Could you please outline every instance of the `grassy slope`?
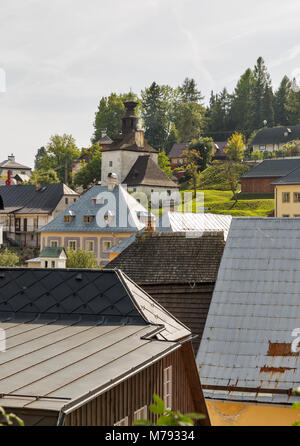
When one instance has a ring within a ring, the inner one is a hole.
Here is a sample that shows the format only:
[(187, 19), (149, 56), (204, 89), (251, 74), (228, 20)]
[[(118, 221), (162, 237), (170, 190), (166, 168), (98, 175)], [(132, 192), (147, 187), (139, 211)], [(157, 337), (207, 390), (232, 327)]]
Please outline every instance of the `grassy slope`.
[[(216, 162), (218, 163), (214, 163), (199, 175), (199, 180), (198, 184), (200, 189), (207, 190), (214, 189), (222, 191), (230, 190), (228, 183), (225, 171), (225, 164), (220, 162)], [(243, 174), (252, 168), (248, 165), (240, 163), (234, 163), (234, 170), (239, 177), (243, 175)]]
[[(199, 190), (200, 193), (204, 193), (204, 208), (210, 208), (206, 212), (236, 216), (259, 216), (266, 217), (270, 211), (274, 209), (274, 199), (240, 199), (232, 209), (234, 202), (232, 199), (232, 194), (230, 191), (210, 190)], [(201, 197), (198, 201), (198, 205), (203, 207), (203, 201), (201, 204)], [(193, 200), (193, 208), (195, 211), (195, 200)], [(177, 210), (182, 211), (182, 206)]]

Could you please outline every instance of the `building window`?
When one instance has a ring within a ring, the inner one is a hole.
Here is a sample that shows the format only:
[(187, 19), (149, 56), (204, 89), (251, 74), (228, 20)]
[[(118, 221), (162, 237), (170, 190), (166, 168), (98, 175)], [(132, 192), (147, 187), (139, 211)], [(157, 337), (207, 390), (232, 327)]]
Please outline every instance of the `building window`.
[(64, 223), (71, 223), (72, 219), (73, 218), (69, 215), (65, 215), (64, 218)]
[(87, 251), (90, 252), (94, 252), (94, 241), (88, 241), (86, 245), (87, 247)]
[(113, 167), (113, 162), (111, 161), (109, 161), (109, 167)]
[(77, 199), (75, 198), (74, 197), (73, 202), (76, 202)]
[(128, 423), (128, 416), (126, 417), (125, 418), (121, 420), (116, 423), (115, 422), (115, 426), (126, 426), (130, 425)]
[(300, 201), (300, 192), (295, 192), (293, 196), (294, 196), (294, 203), (299, 203)]
[(300, 217), (299, 213), (298, 215), (294, 215), (294, 218), (300, 218)]
[(69, 203), (69, 201), (67, 197), (65, 199), (65, 204), (68, 205)]
[(103, 244), (103, 248), (104, 252), (107, 252), (110, 248), (111, 250), (112, 244), (112, 242), (110, 241), (104, 241)]
[(171, 193), (171, 190), (167, 190), (167, 193), (170, 197)]
[(289, 218), (291, 216), (286, 214), (281, 216), (284, 218)]
[(51, 268), (55, 268), (55, 261), (51, 261)]
[(84, 216), (84, 223), (90, 223), (94, 220), (94, 216), (86, 216), (88, 215)]
[(164, 401), (166, 409), (171, 410), (172, 406), (172, 366), (168, 367), (169, 368), (164, 369), (164, 379), (163, 383), (164, 393)]
[(48, 261), (45, 261), (45, 268), (48, 268)]
[(58, 247), (58, 242), (56, 241), (52, 241), (51, 243), (51, 247), (54, 248)]
[(76, 241), (69, 241), (68, 244), (69, 250), (76, 250)]
[(266, 150), (266, 146), (265, 145), (261, 145), (259, 148), (260, 151), (265, 151)]
[(289, 203), (290, 201), (290, 193), (288, 192), (283, 192), (282, 195), (282, 203)]
[(140, 409), (134, 412), (134, 421), (140, 420), (144, 420), (147, 419), (147, 406), (145, 406)]

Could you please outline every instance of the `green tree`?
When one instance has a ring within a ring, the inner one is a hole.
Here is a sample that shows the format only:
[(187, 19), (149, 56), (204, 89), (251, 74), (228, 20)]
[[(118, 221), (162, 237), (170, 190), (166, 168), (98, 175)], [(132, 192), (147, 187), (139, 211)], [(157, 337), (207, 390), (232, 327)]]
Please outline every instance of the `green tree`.
[(2, 252), (0, 252), (0, 267), (15, 267), (19, 264), (20, 260), (18, 256), (14, 253), (10, 251), (7, 249), (6, 249)]
[(100, 140), (101, 136), (103, 130), (106, 130), (108, 136), (113, 139), (116, 135), (118, 135), (122, 128), (122, 119), (124, 115), (125, 111), (122, 95), (117, 95), (116, 93), (112, 93), (107, 97), (102, 97), (99, 104), (98, 109), (95, 115), (94, 128), (94, 134), (92, 138), (92, 144), (96, 143)]
[(67, 252), (67, 256), (66, 267), (69, 268), (89, 269), (93, 269), (97, 268), (95, 257), (95, 255), (82, 249), (77, 249), (79, 250), (68, 250)]
[(287, 76), (284, 76), (277, 91), (275, 93), (274, 98), (274, 102), (275, 124), (278, 125), (282, 125), (284, 126), (289, 124), (288, 119), (288, 113), (286, 107), (291, 89), (292, 84), (290, 80)]
[(252, 112), (251, 118), (252, 130), (263, 127), (262, 126), (265, 119), (269, 122), (267, 124), (269, 127), (274, 125), (273, 94), (271, 88), (271, 80), (264, 61), (262, 57), (259, 57), (253, 71), (254, 80), (254, 84), (252, 102), (251, 112)]
[(253, 74), (251, 69), (247, 69), (241, 77), (238, 82), (233, 93), (230, 111), (229, 113), (230, 117), (229, 119), (232, 124), (232, 128), (249, 133), (251, 126), (251, 114), (250, 112), (251, 108), (253, 91), (254, 83), (254, 79)]
[(55, 170), (53, 169), (49, 169), (47, 170), (39, 170), (33, 171), (32, 175), (30, 179), (27, 184), (35, 185), (36, 184), (46, 184), (59, 183), (60, 181)]
[(45, 156), (46, 156), (47, 152), (45, 147), (44, 146), (39, 148), (35, 157), (35, 162), (34, 164), (35, 170), (39, 169), (39, 166)]
[(80, 156), (80, 150), (76, 146), (74, 138), (70, 135), (65, 134), (61, 136), (57, 135), (51, 136), (49, 143), (47, 144), (46, 151), (42, 159), (40, 159), (37, 166), (38, 170), (44, 171), (49, 169), (53, 169), (55, 170), (60, 181), (68, 185), (71, 181), (71, 177), (72, 167), (74, 160)]
[(150, 87), (141, 92), (142, 102), (142, 109), (141, 113), (145, 128), (145, 137), (151, 146), (159, 150), (164, 148), (168, 137), (170, 124), (169, 119), (169, 110), (171, 90), (169, 86), (160, 86), (154, 82), (153, 82)]
[(166, 173), (169, 178), (172, 176), (172, 170), (170, 164), (170, 160), (165, 151), (161, 151), (158, 155), (158, 164), (161, 169)]
[(223, 140), (227, 138), (228, 129), (230, 128), (230, 121), (229, 123), (230, 115), (230, 111), (231, 97), (227, 91), (225, 87), (220, 94), (215, 94), (211, 91), (210, 104), (208, 111), (208, 134), (213, 136), (215, 140)]
[(300, 88), (297, 84), (297, 83), (295, 79), (293, 79), (291, 88), (288, 95), (287, 101), (285, 107), (287, 111), (288, 121), (289, 125), (296, 125), (300, 123)]
[(202, 161), (201, 156), (198, 150), (192, 149), (187, 149), (186, 152), (185, 157), (186, 161), (185, 168), (185, 177), (191, 179), (193, 190), (193, 198), (196, 198), (197, 190), (197, 186), (199, 175), (199, 167)]
[(201, 105), (204, 98), (202, 95), (200, 90), (198, 90), (197, 85), (194, 79), (185, 78), (184, 82), (183, 83), (179, 88), (179, 92), (181, 101), (184, 102), (190, 102), (201, 103)]
[(74, 184), (86, 188), (91, 184), (101, 180), (101, 162), (102, 158), (101, 149), (98, 143), (92, 146), (91, 148), (83, 150), (83, 153), (88, 153), (88, 159), (87, 163), (83, 163), (82, 167), (79, 170), (76, 174), (74, 180)]
[(191, 142), (189, 146), (189, 151), (191, 150), (195, 150), (197, 151), (199, 156), (198, 159), (198, 171), (202, 171), (206, 169), (209, 163), (211, 162), (214, 155), (214, 150), (215, 148), (214, 143), (212, 138), (205, 137), (203, 138), (196, 139)]
[(178, 140), (183, 143), (192, 141), (194, 139), (198, 139), (204, 130), (206, 123), (206, 112), (205, 108), (200, 104), (193, 102), (182, 102), (177, 105), (175, 115), (175, 124), (178, 134)]
[(177, 143), (179, 139), (178, 134), (178, 132), (174, 124), (172, 124), (170, 132), (167, 138), (167, 140), (165, 146), (165, 150), (167, 155), (169, 154), (173, 146), (173, 145)]
[(241, 133), (235, 132), (230, 138), (228, 141), (227, 146), (226, 154), (228, 158), (229, 159), (233, 161), (240, 161), (243, 159), (245, 151), (245, 144), (243, 135)]

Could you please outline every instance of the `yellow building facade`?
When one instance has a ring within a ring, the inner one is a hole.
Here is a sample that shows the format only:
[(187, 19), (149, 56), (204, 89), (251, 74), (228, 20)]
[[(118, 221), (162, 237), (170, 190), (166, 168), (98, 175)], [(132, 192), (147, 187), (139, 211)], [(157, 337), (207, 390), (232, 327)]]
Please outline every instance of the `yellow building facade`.
[(99, 232), (95, 233), (91, 232), (41, 232), (41, 248), (48, 247), (64, 247), (66, 251), (69, 250), (73, 250), (82, 249), (92, 253), (95, 255), (96, 263), (100, 266), (105, 266), (111, 260), (109, 250), (120, 243), (126, 238), (131, 236), (134, 233), (110, 232)]
[(216, 401), (206, 399), (206, 402), (212, 426), (292, 426), (296, 421), (300, 421), (300, 410), (293, 409), (291, 406), (283, 406), (275, 404), (271, 405), (263, 404), (243, 403)]
[(281, 185), (275, 185), (275, 217), (288, 217), (295, 218), (300, 217), (300, 184), (296, 184), (290, 185), (285, 184)]

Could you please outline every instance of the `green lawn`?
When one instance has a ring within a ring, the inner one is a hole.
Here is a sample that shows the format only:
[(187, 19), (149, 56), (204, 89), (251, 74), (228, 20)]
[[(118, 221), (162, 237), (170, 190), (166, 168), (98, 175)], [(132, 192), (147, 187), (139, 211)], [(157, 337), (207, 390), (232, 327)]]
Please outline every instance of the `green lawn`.
[[(232, 192), (228, 191), (210, 190), (199, 190), (198, 193), (204, 193), (204, 207), (207, 208), (206, 212), (218, 214), (222, 214), (236, 216), (257, 216), (266, 217), (274, 208), (274, 199), (256, 199), (258, 198), (245, 199), (241, 198), (234, 207), (232, 196)], [(193, 211), (195, 211), (195, 200), (189, 201), (189, 207), (188, 211), (191, 212), (193, 206)], [(202, 207), (203, 203), (200, 197), (197, 202), (198, 206)], [(178, 207), (178, 211), (183, 211), (183, 206)], [(190, 191), (182, 191), (182, 193), (187, 192), (192, 192)]]

